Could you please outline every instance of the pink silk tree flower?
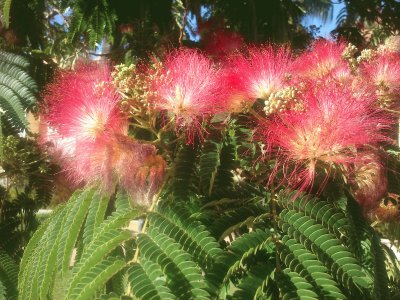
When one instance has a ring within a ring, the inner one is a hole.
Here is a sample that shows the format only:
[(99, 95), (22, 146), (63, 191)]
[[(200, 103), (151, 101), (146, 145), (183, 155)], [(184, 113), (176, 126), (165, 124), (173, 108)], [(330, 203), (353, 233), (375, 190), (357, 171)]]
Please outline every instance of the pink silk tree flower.
[[(110, 138), (103, 137), (97, 139), (94, 141), (80, 140), (77, 144), (75, 155), (72, 159), (66, 159), (62, 166), (70, 179), (79, 184), (99, 184), (104, 192), (112, 193), (114, 187), (117, 182), (115, 173), (113, 167), (117, 159), (115, 155), (113, 144)], [(79, 151), (79, 149), (84, 149), (84, 151)]]
[(61, 71), (56, 77), (53, 83), (48, 85), (44, 94), (44, 100), (45, 108), (42, 114), (43, 119), (47, 126), (46, 132), (42, 132), (40, 139), (52, 143), (51, 151), (56, 162), (62, 166), (69, 179), (79, 185), (85, 182), (90, 182), (90, 178), (97, 178), (96, 173), (104, 175), (106, 164), (101, 160), (105, 158), (103, 153), (109, 147), (108, 139), (115, 134), (120, 134), (125, 131), (125, 121), (119, 111), (117, 94), (111, 84), (110, 70), (107, 65), (85, 64), (80, 64), (75, 71)]
[(120, 184), (130, 195), (135, 203), (146, 205), (150, 204), (153, 196), (157, 193), (163, 182), (165, 170), (165, 162), (160, 156), (156, 155), (156, 148), (152, 145), (146, 144), (142, 144), (127, 136), (121, 135), (116, 135), (108, 137), (104, 140), (99, 139), (94, 142), (83, 141), (78, 147), (84, 150), (72, 160), (67, 160), (63, 165), (69, 177), (78, 183), (83, 182), (87, 184), (94, 184), (99, 183), (104, 192), (108, 193), (112, 193), (116, 184)]
[(224, 112), (237, 113), (247, 110), (246, 109), (254, 103), (255, 99), (250, 99), (247, 94), (245, 83), (245, 81), (242, 76), (235, 67), (234, 67), (227, 61), (227, 65), (222, 68), (218, 75), (217, 80), (217, 84), (220, 88), (221, 98), (224, 102)]
[[(147, 204), (163, 182), (164, 170), (163, 160), (159, 158), (157, 167), (148, 167), (149, 161), (156, 157), (156, 148), (152, 145), (141, 144), (127, 136), (125, 117), (121, 114), (118, 104), (119, 99), (111, 83), (110, 71), (106, 65), (80, 65), (76, 71), (61, 72), (53, 83), (47, 87), (45, 97), (46, 109), (44, 113), (46, 124), (42, 127), (40, 140), (44, 143), (52, 143), (50, 149), (56, 160), (62, 167), (68, 179), (76, 185), (99, 183), (104, 192), (113, 193), (116, 184), (120, 184), (129, 192), (136, 202)], [(144, 168), (148, 168), (147, 172), (137, 172)]]
[(233, 56), (229, 62), (229, 66), (224, 70), (225, 74), (223, 75), (229, 82), (233, 83), (232, 88), (234, 92), (239, 95), (243, 95), (251, 103), (258, 99), (268, 99), (271, 93), (276, 92), (284, 86), (288, 78), (288, 72), (291, 62), (291, 52), (286, 48), (278, 48), (271, 46), (265, 46), (261, 48), (253, 48), (249, 50), (249, 56), (239, 55)]
[(60, 175), (64, 176), (71, 185), (76, 187), (94, 183), (99, 183), (106, 192), (111, 192), (114, 183), (111, 175), (112, 171), (112, 147), (110, 142), (103, 137), (97, 139), (93, 141), (87, 140), (80, 140), (73, 136), (66, 137), (62, 136), (52, 128), (47, 128), (47, 130), (42, 130), (39, 139), (41, 146), (50, 156), (55, 163), (61, 167)]
[(46, 119), (50, 126), (56, 130), (61, 137), (73, 137), (78, 140), (88, 140), (93, 141), (107, 132), (122, 133), (126, 130), (126, 123), (119, 110), (118, 105), (118, 96), (114, 88), (111, 83), (110, 71), (107, 65), (86, 64), (88, 65), (79, 65), (75, 71), (63, 71), (59, 73), (54, 82), (47, 87), (44, 97), (45, 104), (47, 108)]
[(368, 62), (362, 65), (362, 71), (369, 79), (373, 81), (376, 86), (386, 88), (394, 92), (400, 93), (400, 54), (393, 52), (386, 51), (382, 52), (378, 52), (378, 55), (376, 59), (372, 59)]
[(367, 152), (357, 157), (354, 167), (354, 177), (353, 181), (355, 188), (355, 198), (365, 210), (370, 210), (379, 206), (379, 202), (384, 198), (387, 193), (388, 183), (386, 169), (378, 155), (372, 152)]
[(216, 85), (216, 71), (211, 60), (196, 50), (182, 48), (168, 54), (163, 64), (158, 67), (161, 68), (151, 80), (151, 86), (156, 95), (152, 100), (155, 109), (166, 111), (170, 118), (174, 118), (177, 131), (185, 130), (188, 134), (188, 142), (191, 143), (195, 135), (201, 135), (201, 124), (203, 117), (211, 115), (220, 110), (222, 105), (218, 97), (219, 91)]
[[(131, 139), (127, 137), (119, 137), (118, 149), (119, 157), (115, 167), (121, 184), (130, 195), (135, 202), (145, 205), (149, 205), (152, 201), (153, 197), (160, 189), (164, 181), (166, 167), (166, 163), (162, 157), (156, 154), (156, 149), (153, 145), (136, 143)], [(131, 155), (131, 153), (135, 153), (135, 155)]]
[(343, 54), (346, 48), (346, 44), (322, 40), (314, 42), (311, 51), (305, 52), (296, 59), (293, 64), (292, 72), (296, 74), (301, 78), (313, 81), (318, 80), (322, 80), (328, 75), (339, 79), (351, 75), (351, 71), (349, 67), (348, 62), (343, 59)]
[[(75, 152), (76, 146), (75, 139), (71, 137), (67, 138), (61, 137), (54, 129), (50, 128), (46, 122), (44, 122), (42, 116), (39, 121), (39, 132), (38, 143), (41, 149), (50, 157), (52, 161), (59, 166), (64, 166), (66, 162), (71, 159), (75, 156)], [(59, 173), (55, 177), (56, 186), (60, 188), (60, 186), (68, 191), (72, 191), (80, 187), (80, 183), (78, 183), (67, 173), (65, 169), (61, 169)]]
[(63, 137), (55, 130), (46, 122), (44, 117), (41, 116), (39, 123), (39, 135), (38, 142), (41, 147), (52, 157), (53, 161), (59, 165), (61, 165), (65, 158), (72, 157), (75, 155), (76, 145), (76, 141), (74, 137)]
[(368, 93), (364, 95), (360, 94), (354, 95), (351, 89), (347, 89), (339, 84), (335, 85), (331, 83), (326, 86), (308, 90), (304, 95), (305, 111), (288, 110), (277, 115), (267, 124), (259, 124), (263, 143), (267, 145), (269, 153), (276, 151), (277, 162), (273, 176), (278, 172), (279, 168), (283, 168), (284, 180), (294, 187), (304, 191), (309, 190), (313, 185), (317, 175), (325, 177), (323, 182), (327, 180), (331, 171), (335, 170), (340, 172), (351, 167), (355, 162), (359, 149), (368, 145), (375, 145), (380, 142), (389, 140), (385, 136), (383, 130), (387, 129), (391, 122), (374, 104)]
[(366, 79), (374, 85), (377, 91), (378, 101), (381, 106), (386, 107), (390, 107), (393, 105), (399, 108), (400, 94), (400, 54), (395, 52), (383, 51), (378, 53), (377, 57), (366, 62), (361, 65), (361, 71), (363, 75), (365, 75)]

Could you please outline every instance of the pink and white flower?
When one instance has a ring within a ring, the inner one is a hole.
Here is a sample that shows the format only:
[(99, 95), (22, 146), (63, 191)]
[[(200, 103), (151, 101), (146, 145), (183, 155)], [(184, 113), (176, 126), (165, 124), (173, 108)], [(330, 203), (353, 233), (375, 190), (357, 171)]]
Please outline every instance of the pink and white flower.
[(61, 72), (53, 83), (48, 86), (44, 95), (46, 107), (44, 118), (47, 125), (42, 127), (41, 138), (42, 143), (52, 143), (51, 151), (56, 157), (56, 162), (60, 164), (70, 180), (77, 185), (82, 184), (100, 183), (104, 191), (111, 193), (118, 182), (134, 197), (134, 201), (147, 205), (163, 181), (164, 167), (162, 158), (156, 171), (148, 172), (139, 178), (136, 175), (138, 170), (146, 165), (148, 160), (157, 157), (155, 146), (146, 144), (142, 144), (127, 136), (127, 120), (121, 113), (118, 105), (119, 99), (115, 90), (111, 83), (110, 71), (107, 65), (81, 65), (74, 71)]
[(351, 71), (347, 62), (342, 57), (343, 53), (346, 48), (346, 44), (323, 40), (321, 40), (314, 43), (310, 51), (305, 52), (296, 59), (293, 64), (292, 72), (303, 79), (312, 81), (323, 80), (328, 76), (339, 79), (351, 75)]
[(45, 95), (45, 103), (48, 110), (46, 113), (46, 120), (62, 137), (73, 137), (79, 140), (88, 140), (92, 141), (108, 132), (117, 132), (122, 134), (126, 129), (126, 123), (119, 110), (118, 105), (119, 97), (111, 83), (110, 71), (108, 65), (92, 65), (79, 65), (75, 71), (69, 71), (61, 72), (56, 78), (54, 82), (47, 87)]
[(241, 82), (240, 88), (243, 89), (243, 93), (247, 98), (252, 100), (259, 99), (268, 99), (270, 94), (277, 91), (283, 87), (286, 82), (289, 69), (291, 62), (291, 52), (286, 48), (276, 48), (272, 46), (265, 46), (261, 48), (250, 48), (248, 57), (241, 55), (234, 56), (231, 60), (230, 65), (231, 66), (225, 71), (231, 74), (226, 75), (226, 77), (234, 77), (236, 82)]
[(168, 54), (163, 64), (160, 65), (155, 75), (151, 80), (151, 87), (156, 94), (152, 102), (156, 109), (167, 112), (172, 119), (174, 117), (177, 131), (185, 130), (188, 135), (188, 142), (193, 142), (194, 137), (201, 134), (201, 123), (203, 118), (219, 111), (221, 106), (218, 87), (216, 85), (217, 72), (213, 65), (211, 60), (196, 50), (183, 48)]
[(260, 129), (262, 140), (268, 147), (269, 152), (276, 151), (277, 161), (275, 168), (275, 174), (279, 167), (284, 170), (284, 181), (301, 190), (309, 190), (313, 185), (318, 170), (323, 173), (326, 179), (333, 168), (340, 171), (350, 168), (355, 162), (359, 151), (368, 145), (375, 145), (380, 142), (388, 140), (385, 136), (383, 131), (388, 128), (391, 120), (381, 114), (374, 104), (374, 100), (369, 93), (355, 95), (352, 90), (330, 83), (326, 86), (311, 89), (304, 95), (305, 111), (288, 110), (274, 116), (268, 124), (260, 124)]

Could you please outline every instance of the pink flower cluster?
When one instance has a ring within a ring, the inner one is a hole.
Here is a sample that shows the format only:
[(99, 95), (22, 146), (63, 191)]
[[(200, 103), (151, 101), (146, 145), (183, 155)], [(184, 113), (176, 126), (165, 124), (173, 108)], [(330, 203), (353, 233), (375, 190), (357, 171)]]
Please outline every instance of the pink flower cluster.
[[(356, 65), (356, 60), (345, 59), (346, 49), (345, 44), (322, 41), (314, 43), (313, 48), (294, 59), (289, 65), (283, 64), (291, 79), (283, 84), (295, 92), (292, 98), (283, 93), (276, 99), (287, 102), (282, 109), (268, 116), (267, 120), (260, 122), (258, 138), (267, 146), (268, 153), (276, 159), (275, 167), (270, 179), (272, 183), (277, 177), (282, 181), (277, 184), (285, 183), (295, 188), (305, 191), (316, 188), (320, 191), (330, 178), (340, 179), (354, 186), (357, 200), (364, 206), (374, 206), (384, 195), (381, 190), (386, 190), (386, 175), (378, 153), (380, 145), (391, 141), (387, 135), (394, 121), (393, 115), (381, 108), (377, 92), (381, 83), (376, 83), (376, 73), (382, 74), (382, 81), (390, 86), (390, 90), (399, 95), (388, 73), (382, 71), (382, 60), (392, 60), (388, 64), (392, 70), (400, 67), (400, 60), (393, 61), (394, 53), (382, 53), (376, 59)], [(365, 173), (371, 172), (368, 183), (359, 182), (365, 179), (360, 174), (361, 170)], [(372, 157), (367, 165), (367, 170), (360, 168), (360, 162), (366, 162), (365, 157)], [(268, 101), (278, 101), (270, 96)]]
[(44, 94), (45, 110), (42, 115), (46, 125), (42, 131), (41, 138), (42, 142), (52, 144), (52, 153), (66, 172), (68, 176), (75, 184), (100, 182), (103, 189), (108, 192), (112, 192), (115, 184), (120, 183), (130, 192), (134, 201), (141, 203), (147, 203), (162, 184), (165, 165), (164, 161), (157, 156), (155, 147), (147, 144), (141, 144), (127, 136), (127, 120), (121, 113), (118, 106), (119, 98), (111, 82), (110, 70), (107, 65), (88, 64), (79, 65), (75, 71), (64, 71), (60, 72), (53, 83), (48, 86)]
[[(140, 74), (146, 91), (144, 101), (149, 109), (146, 113), (151, 121), (162, 119), (174, 128), (178, 138), (182, 137), (189, 143), (202, 140), (209, 122), (216, 114), (220, 120), (230, 115), (234, 117), (238, 113), (250, 113), (256, 117), (255, 139), (266, 147), (267, 158), (275, 160), (275, 167), (268, 181), (276, 186), (283, 184), (305, 191), (323, 187), (330, 178), (342, 179), (353, 186), (360, 203), (367, 206), (376, 202), (384, 194), (385, 174), (379, 151), (381, 144), (392, 141), (386, 136), (394, 121), (393, 115), (387, 111), (400, 107), (400, 54), (387, 51), (364, 52), (357, 60), (352, 49), (344, 44), (318, 40), (309, 50), (296, 57), (288, 48), (271, 46), (253, 47), (217, 62), (197, 50), (182, 48), (166, 54), (165, 59), (146, 69)], [(45, 115), (50, 130), (47, 139), (53, 140), (58, 150), (58, 157), (70, 176), (77, 182), (101, 181), (105, 189), (110, 190), (117, 181), (136, 197), (145, 194), (153, 195), (161, 184), (165, 167), (164, 159), (156, 155), (156, 149), (148, 144), (141, 144), (127, 136), (127, 123), (118, 106), (119, 99), (111, 81), (109, 69), (104, 65), (80, 66), (75, 72), (62, 72), (47, 89), (45, 101), (48, 110)]]
[[(318, 176), (318, 186), (322, 189), (330, 177), (342, 178), (356, 186), (362, 186), (355, 181), (359, 178), (357, 172), (359, 163), (366, 154), (377, 150), (382, 142), (390, 142), (386, 131), (393, 125), (394, 117), (380, 106), (379, 98), (386, 93), (399, 102), (400, 54), (381, 52), (373, 59), (358, 61), (350, 58), (346, 44), (327, 41), (317, 41), (310, 50), (295, 57), (288, 48), (268, 46), (249, 48), (246, 53), (237, 53), (219, 63), (213, 63), (209, 58), (195, 50), (183, 49), (170, 53), (159, 67), (161, 72), (150, 80), (156, 96), (151, 101), (156, 110), (166, 111), (171, 118), (175, 119), (177, 130), (188, 132), (188, 141), (192, 142), (195, 137), (203, 134), (202, 125), (208, 116), (223, 113), (234, 113), (251, 111), (254, 103), (264, 103), (264, 110), (257, 113), (257, 139), (265, 145), (269, 158), (275, 158), (275, 168), (268, 182), (275, 182), (280, 177), (280, 184), (286, 184), (304, 191), (313, 189)], [(379, 155), (373, 154), (377, 161), (370, 165), (381, 175)], [(360, 199), (360, 202), (376, 202), (377, 199), (371, 196), (370, 200)], [(358, 191), (356, 195), (364, 195), (363, 191)], [(368, 187), (371, 191), (371, 183)]]

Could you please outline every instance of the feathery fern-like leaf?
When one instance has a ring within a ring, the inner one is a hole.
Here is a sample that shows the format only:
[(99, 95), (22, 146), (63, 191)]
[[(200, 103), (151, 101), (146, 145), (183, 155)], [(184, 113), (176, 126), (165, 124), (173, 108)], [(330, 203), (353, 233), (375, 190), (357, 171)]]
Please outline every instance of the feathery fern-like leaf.
[(145, 300), (150, 299), (161, 299), (165, 300), (172, 299), (176, 299), (176, 297), (167, 286), (166, 283), (167, 278), (162, 271), (159, 265), (151, 261), (147, 260), (143, 258), (140, 264), (137, 263), (133, 264), (127, 272), (129, 281), (132, 287), (131, 289), (137, 298)]
[(279, 227), (284, 231), (289, 233), (289, 236), (293, 237), (318, 256), (330, 270), (335, 279), (346, 289), (350, 292), (354, 291), (356, 287), (367, 289), (372, 284), (372, 280), (370, 274), (366, 273), (352, 253), (324, 227), (308, 217), (301, 213), (293, 211), (283, 210), (280, 215)]
[[(231, 209), (226, 209), (222, 216), (218, 218), (211, 224), (210, 228), (212, 235), (220, 241), (226, 238), (228, 235), (242, 227), (250, 226), (271, 216), (267, 207), (264, 206), (256, 201), (257, 202), (249, 201), (244, 201), (239, 205)], [(220, 200), (223, 205), (225, 199)], [(230, 201), (226, 201), (228, 205)]]
[(4, 285), (0, 279), (0, 300), (7, 300), (6, 295), (6, 289)]
[(205, 299), (209, 299), (209, 294), (207, 291), (207, 285), (199, 267), (194, 263), (191, 257), (187, 252), (182, 250), (179, 244), (165, 234), (161, 233), (156, 228), (150, 228), (147, 234), (140, 234), (138, 237), (138, 242), (139, 250), (146, 259), (158, 264), (169, 279), (168, 286), (171, 291), (180, 299), (188, 299), (192, 298)]
[(103, 260), (116, 248), (124, 242), (132, 238), (132, 234), (129, 232), (121, 229), (121, 227), (126, 226), (129, 221), (136, 218), (140, 215), (140, 211), (134, 210), (129, 207), (129, 199), (121, 196), (117, 198), (117, 209), (113, 214), (100, 224), (90, 243), (85, 245), (84, 249), (79, 261), (74, 267), (73, 271), (73, 275), (70, 281), (67, 296), (72, 293), (76, 293), (77, 287), (80, 286), (80, 282), (85, 275), (95, 266), (97, 262)]
[(81, 300), (92, 299), (97, 291), (101, 289), (110, 278), (119, 271), (126, 266), (126, 262), (121, 259), (113, 257), (109, 257), (104, 260), (97, 261), (99, 262), (91, 267), (89, 271), (80, 279), (80, 284), (76, 287), (68, 294), (67, 299), (76, 300)]
[[(24, 255), (21, 260), (20, 265), (20, 273), (18, 277), (22, 276), (21, 272), (22, 272), (26, 269), (26, 265), (30, 262), (29, 261), (33, 254), (37, 246), (39, 246), (40, 241), (46, 232), (49, 226), (53, 219), (49, 217), (42, 223), (33, 235), (30, 240), (24, 251)], [(65, 209), (65, 205), (61, 204), (53, 211), (52, 216), (58, 215), (59, 213)]]
[(14, 128), (15, 132), (19, 132), (19, 131), (24, 129), (27, 125), (24, 109), (19, 100), (13, 92), (6, 86), (0, 84), (0, 108), (4, 111), (3, 118), (6, 118)]
[(35, 101), (37, 90), (37, 86), (34, 80), (28, 73), (29, 62), (22, 56), (11, 53), (0, 51), (0, 107), (3, 112), (2, 117), (3, 122), (2, 127), (14, 134), (18, 133), (27, 128), (27, 121), (25, 115), (26, 111), (31, 108)]
[(75, 4), (72, 8), (73, 12), (71, 23), (69, 29), (69, 35), (70, 41), (75, 42), (84, 37), (89, 45), (89, 47), (93, 49), (102, 42), (102, 38), (106, 38), (108, 42), (113, 43), (113, 36), (112, 34), (114, 29), (116, 18), (117, 18), (115, 12), (109, 4), (108, 0), (95, 0), (97, 1), (89, 0), (80, 0), (75, 2)]
[(320, 299), (317, 294), (313, 290), (312, 285), (305, 280), (302, 276), (296, 272), (291, 271), (290, 269), (286, 268), (276, 276), (276, 281), (279, 289), (282, 296), (282, 299), (286, 300), (293, 299), (306, 299), (310, 300), (312, 299), (316, 300)]
[(290, 270), (298, 273), (306, 279), (314, 288), (314, 289), (321, 299), (347, 299), (347, 298), (338, 287), (335, 280), (331, 276), (329, 270), (318, 260), (317, 256), (295, 240), (285, 236), (283, 239), (283, 248), (280, 249), (280, 259)]
[(71, 208), (66, 215), (66, 220), (65, 224), (62, 229), (63, 231), (60, 241), (58, 249), (58, 265), (60, 269), (62, 275), (66, 273), (69, 267), (70, 262), (74, 247), (77, 240), (85, 219), (89, 205), (93, 198), (95, 191), (94, 189), (88, 189), (79, 194), (73, 204), (71, 201)]
[(232, 275), (236, 272), (240, 271), (245, 267), (246, 263), (246, 259), (254, 255), (260, 251), (273, 252), (274, 245), (271, 239), (271, 235), (265, 231), (257, 228), (257, 230), (244, 234), (235, 240), (233, 242), (228, 248), (228, 252), (225, 258), (225, 262), (229, 267), (224, 278), (224, 282), (227, 282)]
[(249, 268), (244, 277), (238, 284), (238, 289), (233, 293), (232, 298), (236, 300), (245, 299), (257, 299), (261, 298), (272, 299), (278, 299), (279, 297), (277, 290), (278, 290), (274, 281), (273, 278), (275, 274), (275, 259), (271, 258), (266, 260), (258, 262), (256, 264)]
[(227, 195), (235, 195), (232, 193), (234, 182), (234, 176), (233, 172), (235, 171), (238, 166), (238, 161), (236, 158), (236, 146), (233, 142), (229, 136), (222, 146), (220, 154), (220, 163), (218, 167), (217, 173), (215, 177), (215, 186), (214, 190), (215, 198)]
[(3, 293), (5, 299), (14, 300), (12, 299), (17, 299), (18, 295), (17, 285), (18, 279), (18, 265), (5, 251), (0, 248), (0, 284), (1, 282), (0, 297)]
[(50, 233), (49, 238), (46, 242), (46, 247), (44, 248), (43, 257), (42, 261), (38, 269), (38, 282), (39, 288), (40, 298), (44, 299), (47, 297), (51, 284), (52, 286), (54, 276), (57, 270), (57, 253), (58, 247), (62, 234), (62, 226), (64, 226), (67, 219), (60, 214), (57, 217), (54, 223), (50, 224), (52, 225), (51, 235)]
[[(130, 207), (129, 199), (121, 193), (116, 196), (115, 206), (116, 210), (105, 220), (105, 211), (108, 205), (105, 198), (94, 188), (75, 192), (69, 202), (57, 209), (37, 231), (28, 245), (21, 263), (24, 267), (19, 276), (20, 299), (47, 299), (55, 294), (60, 299), (93, 299), (98, 291), (104, 290), (107, 282), (115, 275), (127, 266), (127, 262), (117, 255), (116, 249), (121, 246), (124, 242), (132, 239), (132, 233), (122, 228), (132, 219), (139, 216), (141, 212)], [(83, 244), (82, 251), (78, 256), (76, 252), (81, 244)]]
[(166, 234), (177, 242), (179, 242), (184, 250), (193, 253), (195, 261), (204, 269), (209, 269), (213, 267), (222, 253), (222, 250), (216, 240), (210, 236), (205, 226), (191, 217), (189, 212), (184, 207), (172, 204), (162, 205), (157, 209), (159, 213), (154, 213), (149, 215), (149, 220), (152, 227), (158, 228), (161, 232)]
[(200, 168), (199, 173), (201, 190), (204, 195), (211, 196), (213, 189), (218, 169), (220, 165), (220, 153), (222, 148), (222, 144), (211, 140), (208, 140), (203, 143), (200, 159)]
[(92, 201), (90, 204), (86, 221), (85, 221), (83, 237), (83, 244), (88, 245), (92, 240), (96, 230), (104, 219), (109, 202), (108, 197), (102, 196), (96, 193), (96, 201)]
[(197, 174), (196, 161), (197, 147), (193, 147), (188, 145), (182, 145), (179, 149), (175, 160), (174, 167), (173, 177), (170, 184), (166, 191), (167, 195), (171, 195), (175, 199), (188, 200), (192, 197), (197, 195), (198, 191), (197, 182)]

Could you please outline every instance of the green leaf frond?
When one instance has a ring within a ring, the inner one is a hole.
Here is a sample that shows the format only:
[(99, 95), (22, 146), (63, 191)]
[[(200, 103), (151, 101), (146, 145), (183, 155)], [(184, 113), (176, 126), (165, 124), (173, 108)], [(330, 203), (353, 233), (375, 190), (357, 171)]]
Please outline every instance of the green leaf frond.
[(90, 48), (93, 49), (102, 42), (104, 37), (108, 42), (113, 43), (113, 33), (115, 26), (115, 22), (117, 18), (115, 11), (110, 5), (109, 0), (81, 0), (76, 2), (72, 8), (74, 12), (69, 29), (69, 38), (71, 42), (77, 42), (83, 37), (85, 38)]
[(18, 265), (4, 250), (0, 248), (0, 299), (11, 299), (9, 300), (17, 299), (18, 295), (17, 285), (18, 279)]
[(29, 62), (22, 56), (11, 53), (0, 51), (0, 104), (2, 124), (4, 132), (8, 134), (16, 134), (27, 128), (27, 122), (25, 114), (36, 102), (36, 96), (38, 89), (34, 79), (28, 74)]
[(26, 249), (21, 263), (22, 267), (19, 276), (19, 299), (46, 299), (57, 294), (58, 299), (93, 299), (99, 291), (104, 290), (108, 281), (115, 275), (127, 266), (127, 261), (115, 251), (122, 244), (134, 238), (131, 232), (125, 229), (130, 221), (140, 216), (141, 212), (130, 207), (130, 202), (124, 194), (116, 194), (115, 209), (110, 215), (105, 214), (110, 202), (95, 187), (81, 191), (77, 191), (65, 205), (61, 205), (39, 228), (30, 241)]

